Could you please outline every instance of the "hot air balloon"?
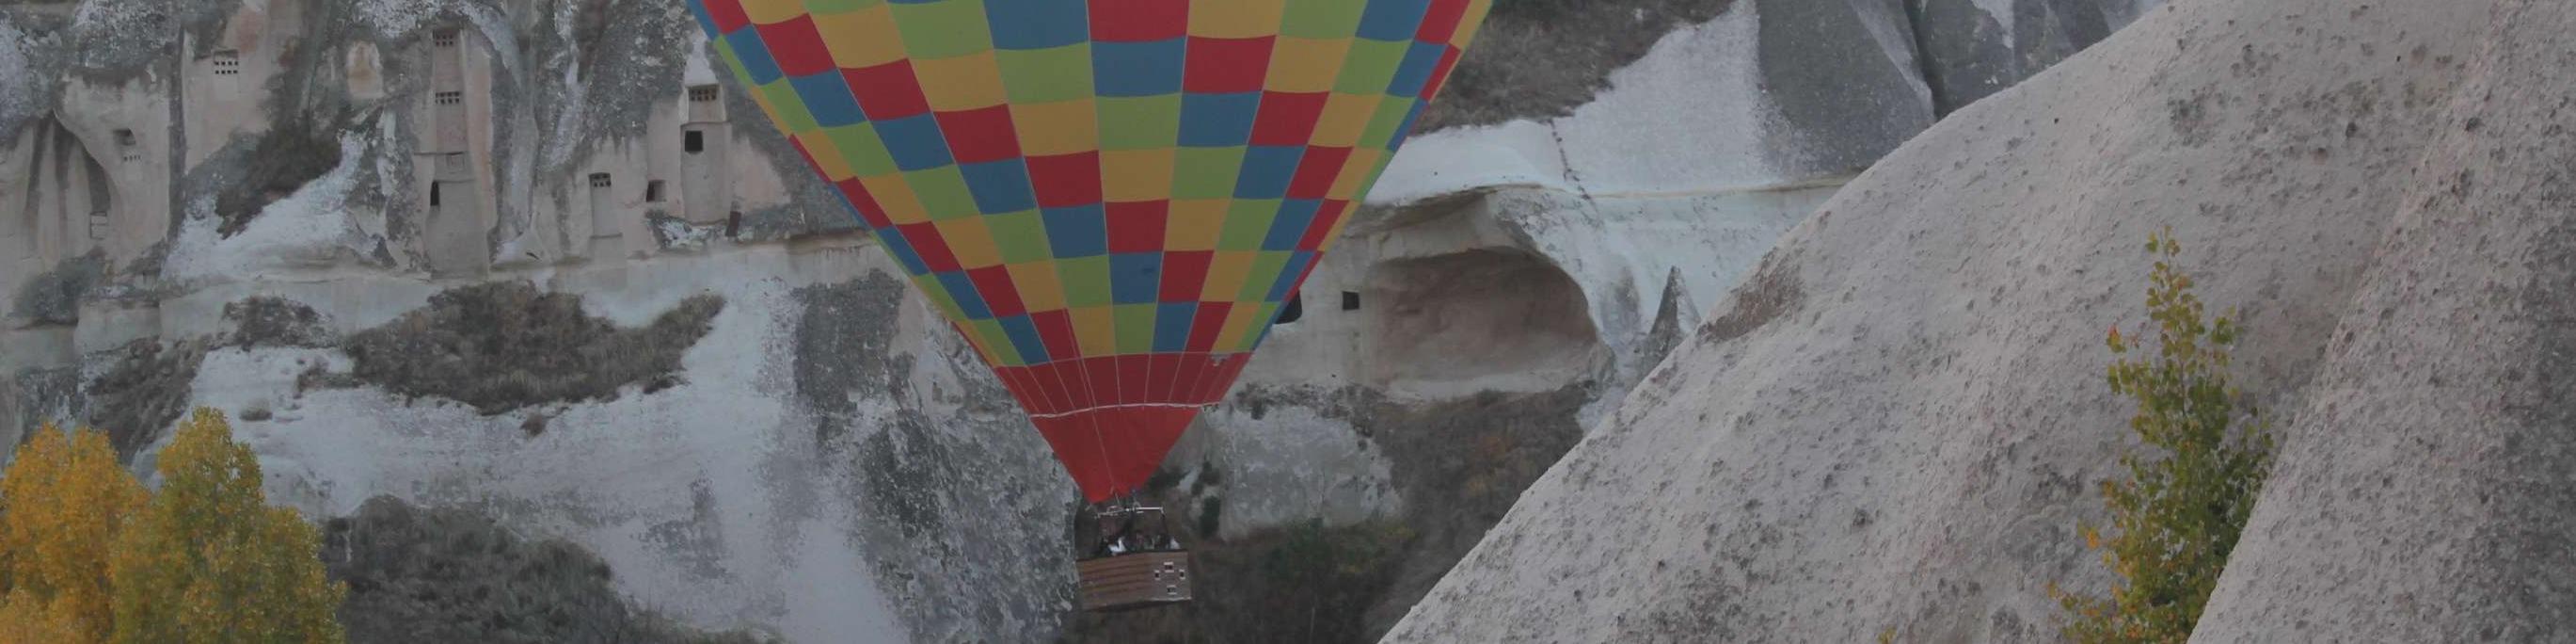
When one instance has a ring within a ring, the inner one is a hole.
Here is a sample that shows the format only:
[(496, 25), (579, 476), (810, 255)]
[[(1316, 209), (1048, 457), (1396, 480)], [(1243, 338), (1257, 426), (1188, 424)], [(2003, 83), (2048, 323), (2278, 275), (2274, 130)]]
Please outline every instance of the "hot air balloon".
[[(1203, 406), (1220, 401), (1458, 60), (1493, 0), (688, 0), (720, 59), (817, 173), (834, 186), (937, 310), (964, 336), (1022, 406), (1084, 494), (1101, 511), (1130, 516), (1146, 511), (1131, 500)], [(1187, 598), (1186, 583), (1145, 583), (1127, 600), (1093, 592), (1095, 581), (1187, 577), (1176, 547), (1148, 547), (1118, 571), (1083, 563), (1087, 603), (1096, 608)]]

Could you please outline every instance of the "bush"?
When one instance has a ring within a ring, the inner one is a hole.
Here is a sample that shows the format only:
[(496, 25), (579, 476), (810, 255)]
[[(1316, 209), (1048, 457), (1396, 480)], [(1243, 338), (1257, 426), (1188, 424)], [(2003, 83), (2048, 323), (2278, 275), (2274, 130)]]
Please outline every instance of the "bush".
[(343, 633), (332, 617), (345, 589), (324, 579), (315, 530), (292, 510), (266, 506), (258, 462), (247, 447), (232, 441), (229, 426), (217, 411), (198, 409), (159, 457), (160, 492), (148, 492), (120, 466), (103, 433), (78, 432), (69, 437), (49, 425), (22, 448), (0, 485), (0, 605), (0, 642), (340, 642)]
[(2107, 538), (2093, 524), (2079, 526), (2088, 548), (2096, 550), (2118, 578), (2108, 599), (2050, 590), (2072, 617), (2062, 635), (2076, 642), (2183, 642), (2189, 637), (2245, 525), (2270, 467), (2273, 444), (2267, 424), (2243, 398), (2226, 373), (2232, 347), (2240, 333), (2233, 310), (2204, 321), (2204, 305), (2191, 291), (2194, 282), (2171, 265), (2180, 250), (2169, 231), (2149, 238), (2147, 251), (2159, 256), (2152, 269), (2147, 305), (2157, 333), (2152, 352), (2144, 342), (2125, 339), (2114, 326), (2106, 341), (2117, 360), (2108, 370), (2107, 381), (2116, 392), (2137, 402), (2129, 427), (2162, 458), (2149, 458), (2133, 452), (2120, 457), (2128, 480), (2106, 480), (2101, 485), (2116, 534)]

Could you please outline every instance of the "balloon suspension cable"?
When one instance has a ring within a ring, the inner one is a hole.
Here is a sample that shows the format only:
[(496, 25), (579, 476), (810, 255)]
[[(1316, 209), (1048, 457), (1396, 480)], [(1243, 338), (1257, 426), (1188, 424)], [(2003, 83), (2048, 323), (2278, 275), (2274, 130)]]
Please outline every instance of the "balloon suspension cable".
[[(1094, 438), (1094, 445), (1098, 450), (1105, 473), (1110, 480), (1112, 490), (1123, 490), (1124, 486), (1118, 475), (1106, 445), (1106, 437), (1099, 425), (1098, 414), (1084, 414), (1085, 422), (1091, 427)], [(1092, 389), (1090, 373), (1088, 361), (1076, 363), (1084, 372), (1084, 385), (1087, 391)], [(1097, 396), (1096, 390), (1093, 395)]]

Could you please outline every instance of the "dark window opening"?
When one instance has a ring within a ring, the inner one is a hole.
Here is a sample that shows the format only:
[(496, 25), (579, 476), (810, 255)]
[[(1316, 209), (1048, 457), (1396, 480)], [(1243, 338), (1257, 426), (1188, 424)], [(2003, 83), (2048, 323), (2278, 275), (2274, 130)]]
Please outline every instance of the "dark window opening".
[(437, 31), (433, 36), (433, 46), (441, 48), (451, 48), (456, 46), (458, 42), (458, 33), (455, 29)]
[(125, 160), (129, 161), (138, 160), (142, 153), (137, 147), (137, 137), (132, 129), (117, 129), (114, 133), (115, 140), (120, 149), (120, 156)]
[(1281, 311), (1275, 324), (1291, 324), (1302, 318), (1302, 293), (1292, 293), (1291, 298), (1281, 307)]
[(691, 86), (688, 90), (688, 97), (691, 102), (715, 102), (718, 98), (718, 87), (714, 85)]
[(462, 91), (441, 91), (434, 94), (434, 102), (439, 105), (460, 105), (462, 102)]
[(660, 180), (649, 180), (644, 195), (644, 201), (651, 203), (659, 203), (664, 201), (664, 181)]
[(1351, 291), (1343, 291), (1341, 294), (1341, 310), (1346, 311), (1358, 310), (1360, 307), (1360, 297), (1359, 293)]
[(591, 187), (610, 187), (612, 184), (611, 176), (607, 173), (594, 173), (589, 175), (588, 180)]
[(441, 184), (437, 182), (433, 182), (430, 187), (428, 198), (428, 205), (434, 208), (441, 205)]
[(684, 138), (684, 152), (693, 154), (702, 152), (704, 148), (704, 133), (701, 131), (685, 131)]

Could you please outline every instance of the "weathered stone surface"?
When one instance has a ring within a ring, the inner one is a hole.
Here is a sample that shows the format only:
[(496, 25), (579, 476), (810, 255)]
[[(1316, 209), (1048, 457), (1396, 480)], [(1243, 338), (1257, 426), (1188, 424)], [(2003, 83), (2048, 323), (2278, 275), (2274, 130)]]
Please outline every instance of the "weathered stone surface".
[(104, 281), (106, 264), (103, 256), (93, 253), (63, 261), (52, 270), (34, 277), (21, 286), (15, 295), (9, 316), (19, 324), (40, 325), (72, 325), (79, 321), (79, 306), (84, 296)]
[(2490, 7), (2459, 7), (2481, 49), (2458, 53), (2462, 79), (2436, 117), (2419, 122), (2433, 139), (2394, 208), (2397, 212), (2324, 352), (2324, 365), (2282, 434), (2279, 461), (2193, 639), (2212, 642), (2309, 641), (2564, 641), (2576, 639), (2576, 425), (2576, 210), (2576, 40), (2576, 8), (2556, 1), (2503, 0)]
[(2161, 4), (2161, 0), (1904, 0), (1912, 20), (1923, 76), (1932, 93), (1936, 114), (1946, 115), (2028, 78), (2103, 39), (2145, 11)]
[[(2542, 177), (2565, 166), (2564, 145), (2539, 135), (2567, 118), (2564, 77), (2526, 73), (2517, 85), (2466, 80), (2486, 64), (2497, 5), (2548, 15), (2562, 6), (2495, 1), (2357, 6), (2326, 0), (2225, 1), (2177, 3), (2014, 90), (1952, 116), (1880, 161), (1789, 234), (1689, 340), (1543, 478), (1391, 634), (1389, 642), (1934, 641), (2052, 641), (2058, 616), (2048, 584), (2097, 593), (2109, 578), (2073, 528), (2103, 515), (2091, 485), (2116, 471), (2127, 411), (2101, 382), (2103, 328), (2138, 319), (2148, 259), (2136, 249), (2149, 232), (2172, 225), (2201, 296), (2216, 306), (2241, 306), (2248, 331), (2237, 352), (2239, 381), (2262, 410), (2318, 409), (2343, 388), (2415, 377), (2422, 395), (2367, 389), (2367, 397), (2439, 396), (2448, 402), (2361, 426), (2350, 444), (2303, 419), (2285, 440), (2284, 488), (2266, 491), (2248, 547), (2275, 560), (2250, 578), (2231, 570), (2212, 619), (2237, 622), (2248, 640), (2391, 638), (2373, 626), (2423, 616), (2428, 630), (2496, 619), (2547, 640), (2537, 606), (2564, 602), (2563, 544), (2565, 489), (2559, 439), (2543, 439), (2514, 385), (2470, 390), (2520, 368), (2526, 383), (2542, 377), (2537, 363), (2474, 357), (2528, 338), (2551, 309), (2527, 303), (2548, 252), (2536, 242), (2560, 216), (2510, 215), (2550, 202)], [(2459, 173), (2422, 164), (2447, 157), (2464, 124), (2455, 104), (2495, 104), (2487, 122), (2520, 121), (2476, 153), (2524, 168), (2467, 206), (2433, 204), (2432, 212), (2504, 216), (2485, 230), (2407, 215)], [(2342, 339), (2352, 324), (2392, 313), (2373, 293), (2434, 298), (2398, 319), (2498, 327), (2487, 344)], [(2229, 618), (2230, 592), (2289, 591)], [(2448, 404), (2499, 412), (2490, 431), (2455, 413), (2431, 421)], [(2382, 493), (2375, 472), (2389, 466), (2425, 487)], [(2403, 371), (2336, 365), (2373, 348)], [(2337, 504), (2273, 509), (2274, 500), (2332, 497)], [(2467, 638), (2467, 631), (2426, 630), (2400, 640)], [(2357, 418), (2381, 407), (2346, 399), (2339, 414)], [(2556, 28), (2537, 27), (2518, 41), (2537, 49)], [(2499, 565), (2512, 553), (2539, 557), (2539, 566)], [(2478, 262), (2420, 263), (2493, 251)], [(2483, 612), (2449, 611), (2455, 602), (2481, 602)], [(2397, 505), (2363, 509), (2374, 494)]]
[(1897, 0), (1756, 0), (1760, 26), (1758, 52), (1763, 88), (1787, 126), (1773, 136), (1772, 159), (1793, 177), (1841, 174), (1861, 170), (1933, 123), (1932, 101), (1915, 62), (1912, 31)]
[(1419, 131), (1500, 123), (1516, 119), (1542, 120), (1568, 115), (1609, 86), (1612, 73), (1633, 63), (1675, 27), (1706, 22), (1737, 4), (1738, 0), (1503, 0), (1495, 3), (1472, 44), (1442, 88), (1439, 100), (1426, 109), (1416, 124)]

